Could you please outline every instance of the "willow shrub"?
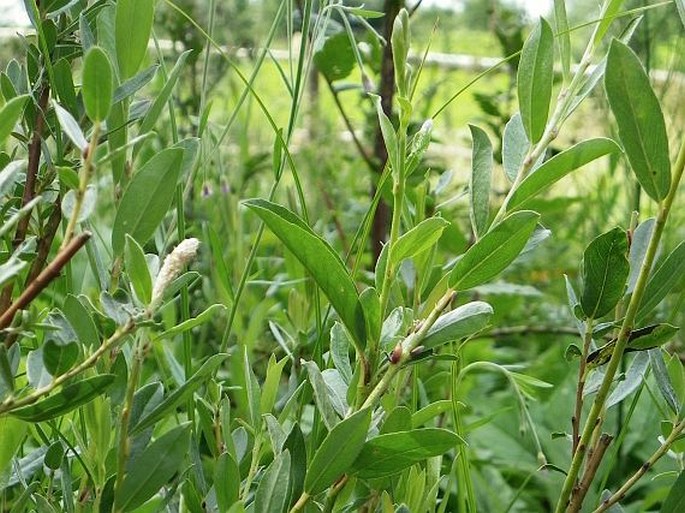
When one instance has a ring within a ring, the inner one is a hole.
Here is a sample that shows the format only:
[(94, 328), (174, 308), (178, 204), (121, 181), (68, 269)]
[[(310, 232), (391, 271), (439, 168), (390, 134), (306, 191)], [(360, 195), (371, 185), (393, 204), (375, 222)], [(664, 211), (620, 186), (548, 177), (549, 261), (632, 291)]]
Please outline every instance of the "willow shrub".
[[(36, 35), (25, 38), (23, 59), (11, 61), (0, 77), (3, 105), (0, 114), (2, 221), (0, 392), (0, 464), (3, 510), (12, 511), (324, 511), (477, 511), (480, 502), (463, 414), (462, 385), (471, 371), (493, 372), (505, 378), (533, 441), (541, 472), (559, 473), (554, 489), (555, 511), (614, 511), (639, 479), (667, 452), (681, 466), (667, 477), (673, 484), (660, 511), (681, 512), (685, 495), (682, 436), (685, 430), (683, 365), (663, 350), (679, 329), (652, 314), (685, 272), (685, 241), (660, 255), (660, 242), (674, 208), (685, 162), (685, 141), (672, 151), (660, 102), (638, 57), (627, 45), (638, 19), (616, 40), (607, 35), (622, 2), (605, 1), (581, 60), (573, 65), (564, 2), (555, 2), (555, 29), (543, 18), (536, 23), (520, 53), (517, 87), (519, 110), (503, 130), (503, 169), (510, 187), (502, 200), (493, 196), (493, 146), (485, 130), (472, 125), (472, 166), (468, 190), (472, 242), (462, 254), (445, 255), (437, 246), (452, 222), (440, 209), (430, 214), (416, 198), (417, 183), (426, 183), (417, 170), (431, 139), (432, 121), (410, 132), (420, 66), (409, 65), (410, 21), (405, 9), (393, 21), (392, 41), (398, 117), (393, 122), (376, 100), (377, 117), (388, 156), (377, 195), (360, 223), (353, 245), (362, 250), (346, 260), (312, 226), (290, 146), (311, 51), (330, 85), (347, 77), (362, 62), (348, 20), (374, 18), (380, 13), (330, 2), (315, 17), (308, 1), (299, 14), (312, 40), (304, 40), (290, 88), (292, 107), (288, 129), (279, 130), (247, 76), (237, 110), (250, 95), (257, 100), (274, 130), (273, 183), (268, 197), (244, 200), (243, 208), (261, 221), (242, 276), (232, 284), (220, 235), (210, 229), (193, 239), (186, 232), (186, 198), (207, 146), (207, 109), (200, 114), (193, 138), (179, 138), (172, 97), (188, 55), (182, 53), (171, 70), (162, 62), (146, 65), (156, 6), (154, 0), (78, 2), (25, 2)], [(494, 308), (470, 292), (488, 283), (546, 241), (555, 228), (542, 226), (533, 200), (574, 170), (606, 155), (624, 156), (657, 216), (630, 227), (616, 227), (591, 239), (582, 255), (580, 284), (566, 283), (581, 342), (568, 347), (569, 365), (578, 366), (574, 410), (556, 413), (568, 417), (568, 461), (548, 461), (527, 404), (536, 389), (551, 385), (493, 361), (464, 362), (466, 342), (492, 326)], [(317, 319), (301, 344), (314, 347), (303, 360), (270, 357), (264, 373), (254, 374), (249, 349), (231, 336), (237, 310), (267, 230), (301, 264), (312, 284)], [(661, 436), (648, 457), (623, 484), (604, 490), (596, 473), (616, 434), (604, 428), (608, 410), (640, 388), (650, 369), (657, 385), (652, 398), (662, 405)], [(575, 110), (594, 91), (605, 91), (619, 137), (585, 139), (547, 158), (548, 149)], [(390, 235), (371, 275), (358, 270), (371, 219), (384, 183), (393, 196)], [(188, 270), (199, 250), (209, 252), (228, 299), (191, 312), (189, 291), (200, 281), (200, 273)], [(416, 370), (437, 363), (448, 369), (444, 397), (417, 401)], [(220, 320), (216, 354), (193, 353), (193, 329)], [(289, 171), (298, 188), (298, 212), (275, 202), (279, 182)], [(157, 76), (163, 79), (158, 95), (146, 99), (144, 87)], [(274, 28), (293, 10), (289, 3), (278, 10)], [(560, 90), (554, 97), (555, 65), (561, 70)], [(622, 369), (627, 353), (636, 353), (627, 372)], [(411, 261), (412, 277), (397, 278)], [(507, 509), (522, 507), (514, 496)], [(257, 72), (267, 51), (257, 57)]]

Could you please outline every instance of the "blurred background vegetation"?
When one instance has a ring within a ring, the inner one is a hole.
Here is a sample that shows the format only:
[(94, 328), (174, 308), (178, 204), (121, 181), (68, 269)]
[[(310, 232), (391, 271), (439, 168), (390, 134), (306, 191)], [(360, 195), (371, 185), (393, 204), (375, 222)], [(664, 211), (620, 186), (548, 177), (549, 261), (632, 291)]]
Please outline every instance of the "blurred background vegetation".
[[(202, 160), (194, 177), (185, 211), (188, 235), (209, 241), (211, 231), (220, 241), (221, 255), (204, 248), (199, 266), (203, 281), (190, 292), (192, 314), (215, 302), (230, 305), (258, 224), (239, 204), (245, 197), (266, 196), (272, 181), (273, 129), (252, 94), (235, 110), (246, 88), (237, 71), (249, 77), (265, 44), (270, 50), (253, 86), (278, 128), (287, 126), (293, 101), (282, 77), (290, 75), (301, 35), (296, 11), (287, 26), (278, 27), (271, 44), (266, 41), (281, 0), (175, 0), (174, 5), (158, 2), (154, 33), (170, 69), (184, 50), (192, 50), (175, 96), (177, 128), (167, 119), (159, 125), (160, 147), (168, 147), (174, 129), (182, 136), (202, 133)], [(584, 244), (613, 225), (629, 226), (632, 212), (640, 209), (639, 192), (623, 161), (602, 160), (568, 177), (546, 197), (531, 204), (554, 235), (498, 281), (475, 291), (495, 307), (494, 330), (467, 346), (467, 359), (522, 365), (527, 373), (556, 386), (537, 393), (530, 407), (548, 460), (566, 467), (568, 445), (552, 435), (568, 431), (577, 371), (563, 356), (569, 344), (575, 342), (574, 319), (567, 306), (564, 273), (575, 281)], [(352, 61), (349, 75), (331, 84), (316, 68), (309, 77), (303, 107), (294, 131), (291, 149), (306, 195), (313, 226), (342, 254), (349, 252), (351, 239), (367, 209), (377, 175), (373, 172), (375, 113), (366, 91), (380, 85), (380, 46), (365, 26), (354, 26), (368, 75), (363, 77)], [(461, 253), (470, 241), (467, 189), (471, 146), (467, 123), (485, 128), (499, 149), (503, 127), (517, 108), (515, 100), (516, 59), (473, 84), (434, 119), (434, 139), (416, 177), (430, 177), (408, 192), (429, 211), (439, 208), (452, 223), (439, 244), (449, 254)], [(554, 502), (559, 476), (537, 472), (536, 449), (518, 414), (504, 378), (476, 374), (467, 380), (462, 399), (467, 408), (475, 479), (485, 511), (503, 511), (522, 485), (526, 487), (517, 511), (544, 511)], [(293, 367), (313, 352), (315, 344), (315, 313), (312, 290), (301, 267), (270, 232), (266, 232), (236, 318), (229, 347), (247, 347), (260, 381), (269, 355), (291, 355)], [(531, 17), (522, 7), (499, 1), (465, 0), (455, 10), (420, 4), (412, 16), (413, 51), (420, 57), (424, 52), (498, 59), (519, 51), (529, 31)], [(685, 58), (683, 33), (673, 4), (645, 11), (631, 45), (654, 76), (673, 140), (684, 136)], [(607, 460), (604, 473), (608, 487), (621, 482), (650, 452), (651, 443), (660, 433), (653, 419), (658, 413), (649, 384), (636, 401), (632, 420), (636, 426)], [(473, 68), (427, 62), (420, 81), (413, 121), (418, 127), (491, 63), (475, 59)], [(566, 125), (558, 143), (563, 147), (589, 136), (612, 135), (614, 130), (604, 96), (596, 93)], [(447, 396), (449, 362), (437, 361), (422, 367), (412, 398), (417, 407)], [(218, 350), (227, 318), (219, 316), (194, 335), (193, 351), (199, 359)], [(678, 276), (679, 285), (655, 316), (681, 327), (685, 321), (685, 277)], [(644, 482), (635, 492), (644, 502), (629, 511), (646, 511), (661, 500), (668, 488), (657, 480)], [(570, 25), (583, 25), (594, 18), (597, 0), (568, 1)], [(685, 236), (685, 210), (674, 210), (670, 231), (665, 236), (664, 254)], [(24, 46), (21, 37), (6, 37), (0, 47), (0, 68), (4, 70)], [(276, 199), (280, 204), (295, 206), (295, 185), (287, 175)], [(588, 27), (573, 32), (576, 59), (588, 36)], [(669, 347), (676, 357), (685, 358), (682, 335)], [(145, 93), (151, 99), (164, 84), (160, 74)], [(647, 0), (625, 1), (624, 10), (646, 6)], [(364, 7), (383, 11), (382, 0), (367, 0)], [(207, 34), (223, 49), (223, 57), (207, 44)], [(622, 423), (626, 412), (619, 407), (611, 422)], [(229, 115), (235, 111), (237, 117), (228, 132), (223, 131)], [(363, 265), (371, 269), (374, 254), (368, 249)], [(504, 195), (507, 184), (500, 173), (496, 185)], [(618, 33), (632, 17), (624, 17), (613, 28)], [(648, 207), (640, 215), (643, 220), (653, 214)], [(156, 149), (153, 143), (143, 150), (152, 154)], [(402, 269), (410, 282), (411, 266)], [(673, 461), (664, 461), (664, 470), (673, 467)], [(245, 398), (235, 395), (239, 408)], [(108, 219), (104, 206), (98, 215)], [(373, 27), (381, 33), (381, 20)], [(345, 1), (350, 7), (363, 2)]]

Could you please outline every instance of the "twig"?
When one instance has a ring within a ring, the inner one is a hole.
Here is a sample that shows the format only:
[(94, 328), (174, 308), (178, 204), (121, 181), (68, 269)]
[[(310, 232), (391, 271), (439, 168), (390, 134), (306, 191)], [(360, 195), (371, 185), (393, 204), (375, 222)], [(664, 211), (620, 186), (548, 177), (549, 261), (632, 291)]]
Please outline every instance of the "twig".
[[(38, 102), (33, 134), (28, 150), (28, 160), (24, 190), (22, 201), (22, 206), (26, 205), (32, 200), (35, 195), (35, 187), (41, 156), (42, 134), (44, 126), (44, 112), (47, 107), (50, 92), (49, 88), (46, 84), (43, 88)], [(25, 240), (31, 216), (27, 214), (18, 222), (12, 247), (16, 248)], [(13, 284), (11, 283), (4, 288), (0, 297), (0, 312), (5, 312), (11, 303), (12, 296)]]
[[(49, 283), (59, 275), (62, 269), (82, 246), (88, 241), (91, 236), (91, 232), (84, 232), (70, 241), (68, 245), (61, 249), (52, 262), (46, 266), (44, 270), (29, 284), (21, 295), (0, 317), (0, 329), (5, 329), (10, 325), (16, 313), (27, 306), (44, 289), (49, 285)], [(12, 344), (6, 340), (5, 345), (9, 348)]]
[(338, 92), (334, 88), (331, 82), (327, 78), (325, 81), (333, 97), (334, 101), (346, 127), (352, 138), (356, 148), (362, 158), (370, 169), (371, 171), (376, 172), (378, 167), (366, 151), (358, 138), (350, 120), (339, 98)]
[(578, 380), (576, 390), (576, 398), (575, 409), (572, 421), (572, 450), (571, 455), (575, 454), (580, 441), (580, 430), (583, 402), (583, 395), (587, 374), (587, 358), (592, 340), (592, 336), (591, 321), (588, 321), (583, 339), (583, 347), (580, 359), (580, 363), (578, 373)]
[(48, 257), (50, 249), (60, 223), (62, 215), (61, 208), (61, 196), (58, 196), (53, 204), (53, 209), (44, 228), (43, 233), (37, 244), (36, 257), (33, 262), (26, 279), (25, 286), (28, 286), (40, 273), (44, 267)]
[(445, 309), (452, 301), (456, 293), (453, 289), (449, 289), (441, 298), (437, 303), (426, 319), (422, 322), (418, 330), (407, 337), (401, 344), (401, 350), (399, 355), (395, 355), (397, 359), (390, 364), (386, 372), (378, 383), (363, 403), (360, 409), (374, 407), (388, 388), (404, 363), (406, 363), (411, 357), (411, 352), (419, 345), (438, 318)]
[(605, 453), (614, 437), (605, 433), (600, 436), (594, 449), (590, 452), (583, 477), (577, 487), (573, 491), (573, 495), (568, 510), (571, 512), (578, 512), (594, 478)]
[(593, 511), (593, 513), (601, 513), (607, 510), (612, 506), (624, 498), (627, 493), (647, 471), (653, 467), (657, 460), (667, 453), (672, 445), (685, 429), (685, 420), (681, 420), (673, 429), (669, 436), (663, 443), (641, 467), (610, 497), (602, 502), (600, 506)]
[(32, 393), (20, 399), (15, 399), (11, 396), (0, 404), (0, 415), (4, 414), (18, 408), (32, 404), (36, 402), (44, 396), (49, 394), (68, 380), (76, 376), (82, 372), (95, 365), (100, 358), (108, 351), (113, 348), (127, 335), (134, 331), (137, 325), (134, 319), (130, 319), (127, 323), (116, 331), (113, 335), (103, 342), (97, 350), (89, 357), (80, 364), (74, 367), (65, 373), (56, 377), (47, 385), (36, 390)]

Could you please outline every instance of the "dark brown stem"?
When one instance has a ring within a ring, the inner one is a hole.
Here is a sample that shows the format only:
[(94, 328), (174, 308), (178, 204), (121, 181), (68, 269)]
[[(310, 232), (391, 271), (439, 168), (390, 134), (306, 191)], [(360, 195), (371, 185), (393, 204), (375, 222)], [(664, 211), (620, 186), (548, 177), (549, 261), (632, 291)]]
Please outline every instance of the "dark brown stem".
[[(60, 273), (63, 268), (83, 245), (91, 238), (91, 232), (84, 232), (75, 237), (58, 253), (53, 261), (28, 285), (20, 296), (0, 317), (0, 329), (5, 329), (10, 325), (16, 313), (30, 304), (32, 300), (54, 280)], [(6, 339), (5, 344), (8, 348), (11, 344)]]
[(324, 186), (320, 184), (319, 189), (325, 204), (331, 215), (337, 232), (345, 254), (349, 254), (349, 246), (344, 229), (336, 212), (337, 212), (335, 205), (330, 195)]
[(590, 328), (591, 323), (587, 323), (586, 332), (584, 336), (582, 352), (580, 359), (580, 363), (578, 373), (578, 380), (576, 390), (576, 398), (574, 414), (572, 420), (572, 456), (576, 453), (580, 440), (580, 429), (583, 404), (583, 396), (587, 373), (587, 358), (592, 340), (592, 332)]
[(578, 485), (574, 488), (570, 504), (567, 509), (568, 513), (575, 513), (579, 511), (585, 498), (601, 462), (613, 438), (611, 435), (604, 433), (599, 438), (594, 448), (589, 454), (584, 474)]
[[(26, 176), (22, 201), (22, 206), (27, 205), (35, 196), (35, 189), (40, 162), (42, 139), (44, 124), (44, 114), (49, 100), (50, 90), (48, 86), (44, 84), (38, 102), (33, 134), (28, 150), (28, 159)], [(31, 216), (27, 214), (18, 222), (12, 247), (16, 248), (25, 240)], [(4, 288), (0, 297), (0, 312), (5, 312), (11, 303), (12, 297), (13, 284), (11, 283)]]
[[(390, 43), (393, 29), (393, 23), (403, 4), (403, 0), (385, 0), (384, 7), (385, 18), (384, 37), (387, 43), (383, 49), (381, 68), (379, 93), (381, 100), (382, 111), (392, 120), (392, 106), (395, 89), (395, 75), (392, 48)], [(372, 249), (375, 263), (380, 255), (388, 231), (390, 218), (390, 209), (386, 202), (381, 198), (378, 204), (373, 221), (372, 230)], [(375, 138), (374, 155), (378, 163), (375, 174), (380, 175), (385, 166), (388, 155), (379, 125), (377, 125)], [(375, 197), (376, 187), (374, 184), (370, 196)]]
[(332, 84), (329, 80), (325, 80), (332, 95), (337, 108), (349, 133), (358, 152), (372, 172), (376, 172), (378, 168), (377, 164), (372, 159), (368, 154), (356, 134), (349, 118), (339, 98), (339, 94), (334, 88)]
[(37, 244), (37, 248), (36, 257), (33, 262), (25, 282), (25, 287), (38, 276), (47, 262), (48, 255), (61, 220), (62, 213), (61, 210), (61, 196), (58, 196), (53, 205), (53, 209), (44, 228), (43, 233)]

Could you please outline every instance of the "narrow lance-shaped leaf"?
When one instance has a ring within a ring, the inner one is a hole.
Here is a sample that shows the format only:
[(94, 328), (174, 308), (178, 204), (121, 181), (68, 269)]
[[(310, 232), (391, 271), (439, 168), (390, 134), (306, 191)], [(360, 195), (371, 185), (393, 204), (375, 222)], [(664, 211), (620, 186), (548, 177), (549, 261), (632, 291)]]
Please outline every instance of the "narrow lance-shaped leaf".
[(487, 232), (489, 217), (489, 201), (493, 163), (493, 156), (492, 145), (486, 133), (480, 127), (469, 125), (472, 138), (472, 170), (470, 178), (470, 215), (472, 227), (477, 238), (481, 237)]
[(154, 0), (119, 0), (116, 4), (116, 19), (115, 26), (116, 52), (119, 68), (119, 74), (122, 81), (127, 79), (134, 75), (138, 70), (146, 53), (154, 16)]
[(254, 199), (246, 201), (245, 205), (254, 211), (298, 259), (311, 275), (336, 310), (342, 322), (358, 343), (365, 346), (365, 322), (356, 288), (344, 264), (338, 255), (325, 240), (313, 232), (309, 226), (293, 213), (281, 206), (265, 200)]
[(22, 96), (14, 97), (5, 104), (0, 111), (0, 144), (4, 143), (4, 141), (9, 135), (22, 114), (28, 98), (27, 94)]
[(142, 121), (139, 129), (140, 133), (144, 133), (150, 131), (158, 119), (163, 110), (166, 106), (181, 73), (184, 69), (184, 65), (192, 50), (188, 50), (181, 54), (178, 59), (171, 72), (167, 78), (162, 89), (155, 99)]
[(200, 368), (189, 379), (173, 392), (160, 404), (142, 418), (129, 430), (131, 435), (138, 433), (151, 426), (160, 420), (191, 394), (208, 379), (214, 374), (219, 366), (229, 356), (224, 353), (219, 353), (208, 358)]
[(87, 148), (88, 143), (78, 123), (69, 112), (53, 100), (53, 106), (59, 122), (64, 132), (71, 141), (79, 150), (83, 151)]
[(449, 285), (459, 290), (465, 290), (489, 281), (505, 269), (518, 256), (535, 229), (539, 216), (538, 212), (528, 211), (520, 211), (508, 216), (493, 228), (471, 247), (467, 251), (456, 264), (449, 276)]
[(85, 57), (83, 68), (82, 92), (84, 104), (88, 117), (95, 122), (101, 122), (105, 120), (109, 114), (112, 102), (113, 86), (113, 77), (111, 64), (104, 50), (96, 46), (92, 46), (88, 51)]
[(363, 479), (372, 479), (386, 477), (400, 472), (412, 465), (431, 457), (440, 456), (464, 441), (456, 434), (445, 429), (431, 428), (418, 429), (382, 434), (366, 442), (354, 463), (352, 473)]
[(426, 336), (421, 342), (422, 345), (428, 348), (434, 347), (472, 335), (483, 329), (487, 326), (494, 312), (492, 306), (482, 301), (475, 301), (460, 306), (444, 315), (440, 316), (429, 330)]
[(554, 0), (554, 18), (562, 66), (562, 73), (565, 81), (569, 79), (570, 73), (571, 49), (569, 27), (566, 9), (566, 0)]
[(647, 194), (656, 201), (662, 200), (668, 193), (671, 183), (671, 175), (668, 140), (663, 114), (657, 97), (651, 87), (649, 78), (637, 56), (629, 47), (617, 40), (613, 40), (607, 58), (605, 77), (605, 87), (610, 106), (618, 125), (619, 135), (629, 161), (638, 181)]
[(681, 471), (671, 488), (661, 508), (660, 513), (679, 513), (685, 510), (685, 470)]
[(254, 509), (254, 513), (280, 513), (284, 511), (287, 505), (289, 487), (290, 485), (290, 473), (291, 459), (289, 451), (286, 450), (276, 456), (265, 472), (260, 482), (255, 495)]
[(505, 126), (503, 134), (502, 147), (502, 162), (506, 177), (513, 183), (522, 166), (526, 156), (530, 148), (530, 143), (527, 136), (520, 113), (516, 112)]
[(394, 269), (403, 260), (407, 258), (411, 258), (430, 248), (436, 244), (442, 235), (443, 231), (449, 224), (445, 219), (438, 217), (431, 217), (421, 222), (416, 226), (399, 237), (392, 252), (392, 264)]
[(128, 234), (142, 246), (153, 234), (166, 214), (173, 199), (183, 159), (184, 151), (179, 148), (169, 148), (162, 151), (147, 161), (135, 175), (124, 193), (115, 218), (112, 230), (112, 247), (115, 254), (119, 255), (124, 251), (125, 235)]
[(620, 151), (619, 147), (613, 140), (605, 138), (598, 138), (581, 142), (547, 160), (524, 179), (514, 192), (507, 206), (510, 210), (523, 204), (564, 177), (571, 172), (607, 154)]
[(629, 273), (628, 250), (628, 241), (625, 231), (618, 227), (595, 238), (585, 249), (583, 257), (583, 290), (581, 298), (581, 306), (585, 315), (589, 318), (598, 318), (605, 315), (614, 308), (623, 295)]
[(682, 276), (685, 272), (685, 241), (679, 244), (658, 266), (653, 272), (649, 278), (636, 316), (638, 320), (643, 318), (649, 314), (666, 296), (679, 281), (673, 277)]
[(179, 470), (185, 459), (189, 443), (191, 424), (187, 422), (172, 429), (157, 439), (138, 457), (141, 464), (134, 465), (123, 481), (116, 498), (117, 511), (131, 511), (140, 506), (158, 492)]
[(331, 430), (317, 450), (310, 464), (305, 478), (304, 491), (310, 495), (318, 494), (330, 486), (349, 469), (359, 454), (363, 446), (371, 420), (371, 409), (364, 409), (343, 420)]
[(126, 234), (126, 239), (124, 251), (124, 257), (125, 267), (134, 290), (139, 300), (145, 305), (149, 304), (152, 294), (152, 280), (143, 249), (130, 235)]
[(548, 119), (552, 88), (553, 76), (553, 64), (554, 38), (551, 26), (541, 17), (539, 22), (535, 27), (524, 44), (522, 51), (517, 77), (517, 82), (519, 105), (524, 127), (529, 140), (534, 144), (541, 139)]
[(105, 391), (115, 378), (113, 374), (103, 374), (78, 381), (67, 386), (58, 392), (32, 405), (27, 406), (12, 410), (10, 414), (25, 421), (34, 422), (42, 422), (65, 414), (88, 402)]

